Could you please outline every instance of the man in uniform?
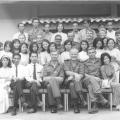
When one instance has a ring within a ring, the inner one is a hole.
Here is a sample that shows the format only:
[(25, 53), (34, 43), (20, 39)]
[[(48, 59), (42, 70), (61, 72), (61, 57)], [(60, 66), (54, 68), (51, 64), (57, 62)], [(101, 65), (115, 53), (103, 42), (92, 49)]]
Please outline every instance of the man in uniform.
[(66, 60), (64, 64), (64, 68), (66, 76), (67, 76), (67, 81), (66, 81), (69, 85), (71, 97), (72, 101), (73, 99), (74, 105), (74, 111), (75, 113), (79, 113), (80, 112), (79, 105), (79, 101), (84, 105), (86, 105), (86, 103), (83, 97), (82, 92), (82, 80), (84, 77), (84, 65), (78, 61), (78, 50), (76, 48), (72, 48), (70, 52), (70, 56), (71, 58), (70, 60)]
[(43, 30), (39, 28), (39, 19), (37, 18), (33, 18), (32, 23), (33, 27), (31, 31), (29, 33), (29, 38), (30, 42), (39, 42), (37, 41), (39, 37), (40, 39), (41, 37), (41, 41), (42, 39), (44, 34)]
[(90, 98), (93, 105), (93, 108), (88, 112), (91, 114), (97, 113), (98, 112), (97, 107), (97, 105), (96, 107), (98, 101), (104, 105), (108, 104), (108, 101), (103, 97), (101, 87), (100, 71), (100, 60), (97, 58), (95, 56), (96, 53), (94, 48), (92, 47), (91, 46), (88, 50), (89, 59), (85, 61), (84, 65), (85, 69), (85, 76), (84, 81), (83, 81), (88, 89)]
[(63, 108), (63, 106), (61, 104), (61, 96), (60, 89), (60, 85), (63, 81), (64, 77), (63, 65), (58, 62), (58, 57), (59, 55), (57, 51), (54, 52), (51, 52), (51, 61), (47, 64), (44, 66), (43, 75), (43, 82), (44, 80), (46, 87), (47, 85), (48, 95), (48, 101), (51, 108), (51, 113), (56, 113), (58, 108), (59, 109)]

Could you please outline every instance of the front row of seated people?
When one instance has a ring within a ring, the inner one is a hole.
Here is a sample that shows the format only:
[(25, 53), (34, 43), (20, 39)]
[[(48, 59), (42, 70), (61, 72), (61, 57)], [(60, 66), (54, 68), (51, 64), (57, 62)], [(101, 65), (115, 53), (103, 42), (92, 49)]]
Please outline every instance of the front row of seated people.
[(63, 64), (59, 62), (58, 58), (59, 54), (56, 50), (50, 53), (51, 57), (51, 61), (43, 66), (39, 64), (38, 63), (38, 54), (35, 52), (31, 52), (30, 57), (30, 63), (26, 67), (20, 64), (21, 55), (17, 53), (13, 54), (13, 56), (12, 65), (10, 59), (8, 56), (2, 56), (1, 60), (0, 77), (0, 108), (0, 113), (6, 113), (9, 107), (9, 97), (10, 87), (13, 91), (13, 106), (12, 115), (16, 115), (17, 113), (17, 109), (18, 99), (20, 99), (22, 103), (23, 106), (28, 106), (28, 104), (25, 99), (25, 94), (24, 96), (23, 89), (26, 89), (24, 88), (30, 89), (30, 106), (29, 104), (30, 109), (29, 109), (28, 113), (35, 113), (37, 110), (37, 106), (41, 106), (42, 104), (41, 100), (40, 100), (38, 91), (42, 86), (43, 82), (46, 87), (48, 95), (48, 103), (51, 109), (51, 113), (56, 113), (57, 111), (58, 110), (63, 108), (63, 106), (61, 100), (60, 86), (64, 84), (66, 86), (70, 89), (70, 96), (74, 106), (74, 110), (75, 114), (80, 112), (80, 107), (79, 105), (80, 103), (85, 106), (87, 105), (86, 99), (84, 97), (83, 86), (87, 89), (92, 103), (92, 108), (88, 112), (92, 114), (98, 112), (97, 104), (100, 103), (105, 106), (105, 105), (109, 106), (109, 101), (105, 99), (103, 95), (102, 94), (102, 81), (108, 79), (111, 89), (112, 87), (113, 93), (113, 106), (114, 104), (119, 111), (120, 107), (120, 87), (119, 83), (116, 82), (116, 77), (114, 68), (111, 63), (112, 63), (112, 61), (111, 56), (107, 53), (103, 53), (101, 56), (101, 60), (95, 57), (96, 53), (95, 49), (93, 47), (89, 47), (87, 53), (90, 59), (88, 59), (84, 62), (80, 62), (78, 59), (78, 51), (75, 47), (70, 50), (70, 59), (65, 61)]

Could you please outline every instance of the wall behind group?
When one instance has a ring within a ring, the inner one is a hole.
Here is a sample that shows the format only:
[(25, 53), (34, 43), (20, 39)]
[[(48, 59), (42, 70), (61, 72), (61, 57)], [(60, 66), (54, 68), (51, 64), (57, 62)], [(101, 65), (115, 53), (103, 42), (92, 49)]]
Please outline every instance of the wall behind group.
[(80, 4), (68, 4), (61, 3), (59, 4), (58, 2), (52, 3), (47, 3), (41, 2), (43, 3), (37, 2), (39, 3), (30, 2), (26, 2), (25, 4), (21, 2), (10, 2), (12, 3), (8, 3), (0, 4), (0, 41), (4, 42), (6, 40), (12, 40), (12, 37), (15, 32), (17, 32), (17, 24), (22, 21), (25, 20), (30, 19), (33, 17), (39, 16), (40, 17), (64, 17), (68, 16), (74, 17), (92, 16), (96, 17), (97, 16), (110, 16), (110, 4)]

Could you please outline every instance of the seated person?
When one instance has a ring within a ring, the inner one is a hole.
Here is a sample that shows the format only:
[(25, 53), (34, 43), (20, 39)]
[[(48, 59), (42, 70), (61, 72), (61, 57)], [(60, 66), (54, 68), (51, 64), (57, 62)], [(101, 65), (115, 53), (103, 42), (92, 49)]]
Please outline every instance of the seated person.
[(26, 76), (27, 84), (27, 88), (31, 89), (30, 90), (30, 99), (31, 107), (30, 105), (31, 109), (27, 112), (29, 113), (33, 113), (37, 112), (37, 105), (40, 106), (42, 106), (42, 104), (40, 100), (38, 94), (39, 96), (38, 91), (41, 86), (42, 78), (41, 80), (42, 74), (43, 66), (37, 63), (38, 61), (38, 54), (34, 52), (30, 53), (30, 59), (31, 63), (29, 65), (28, 63)]
[(64, 77), (63, 65), (58, 62), (58, 57), (59, 55), (57, 51), (49, 53), (51, 54), (51, 61), (47, 64), (44, 66), (43, 75), (43, 82), (44, 80), (46, 87), (47, 85), (48, 97), (48, 101), (51, 108), (51, 113), (56, 113), (58, 108), (59, 109), (63, 108), (63, 106), (61, 104), (61, 96), (60, 89), (60, 85), (63, 81)]
[(66, 60), (64, 63), (64, 67), (65, 73), (67, 77), (67, 81), (66, 81), (69, 85), (71, 97), (72, 101), (73, 99), (74, 105), (74, 111), (75, 113), (79, 113), (80, 112), (79, 105), (79, 101), (84, 105), (86, 105), (86, 103), (83, 97), (82, 92), (82, 80), (84, 76), (84, 65), (78, 61), (80, 60), (76, 59), (78, 58), (78, 50), (76, 48), (72, 48), (70, 51), (70, 60)]
[(100, 82), (101, 84), (100, 73), (100, 69), (101, 63), (99, 59), (95, 57), (96, 53), (95, 48), (91, 47), (89, 48), (88, 49), (88, 53), (89, 59), (84, 62), (85, 72), (85, 77), (83, 81), (86, 86), (88, 90), (91, 101), (93, 105), (93, 108), (88, 112), (91, 114), (97, 113), (98, 111), (97, 106), (97, 102), (99, 102), (104, 105), (107, 105), (108, 103), (108, 101), (104, 98), (102, 94), (101, 86)]

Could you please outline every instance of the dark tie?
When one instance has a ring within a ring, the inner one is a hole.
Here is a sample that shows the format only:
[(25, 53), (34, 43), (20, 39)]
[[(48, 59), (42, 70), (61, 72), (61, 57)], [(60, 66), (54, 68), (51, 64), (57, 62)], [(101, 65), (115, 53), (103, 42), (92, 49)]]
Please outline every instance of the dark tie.
[(18, 67), (19, 66), (15, 65), (16, 69), (16, 79), (18, 75)]
[(36, 64), (34, 64), (33, 75), (33, 79), (36, 80), (37, 79), (36, 76)]

